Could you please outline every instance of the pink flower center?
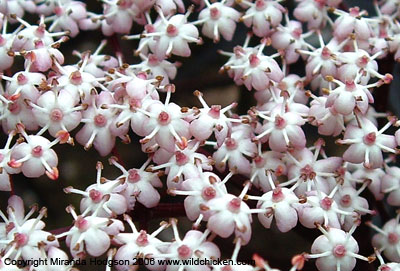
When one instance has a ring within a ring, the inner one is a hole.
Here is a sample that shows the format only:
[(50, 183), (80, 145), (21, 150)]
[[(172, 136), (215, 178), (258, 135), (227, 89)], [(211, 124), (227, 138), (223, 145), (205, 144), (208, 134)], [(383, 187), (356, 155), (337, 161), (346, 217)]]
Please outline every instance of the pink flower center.
[(225, 142), (226, 146), (229, 150), (233, 150), (237, 148), (237, 144), (236, 140), (232, 138), (227, 138)]
[(70, 76), (70, 82), (75, 85), (80, 85), (82, 82), (82, 77), (80, 72), (78, 71), (74, 71), (76, 72), (72, 72)]
[(264, 10), (266, 6), (265, 3), (265, 1), (263, 0), (256, 0), (255, 5), (256, 5), (256, 9), (259, 11)]
[(351, 16), (356, 17), (360, 16), (360, 11), (359, 7), (353, 7), (349, 9), (350, 13)]
[(107, 120), (105, 116), (101, 114), (97, 114), (94, 118), (94, 124), (99, 127), (103, 127), (107, 124)]
[(102, 200), (103, 194), (99, 191), (95, 189), (91, 189), (89, 192), (89, 196), (92, 200), (94, 203), (98, 203)]
[(148, 25), (144, 25), (146, 26), (144, 27), (146, 32), (149, 33), (153, 33), (155, 30), (154, 26), (150, 24), (146, 24)]
[(148, 57), (148, 63), (153, 66), (153, 65), (155, 66), (159, 64), (160, 62), (156, 55), (152, 54), (149, 54)]
[(45, 29), (45, 25), (42, 24), (38, 26), (35, 31), (35, 35), (40, 38), (44, 36), (46, 30)]
[(326, 2), (326, 0), (314, 0), (321, 8), (325, 6)]
[(178, 254), (180, 259), (186, 259), (190, 258), (192, 254), (192, 250), (186, 245), (181, 245), (178, 249)]
[(345, 89), (349, 91), (352, 91), (356, 89), (356, 85), (354, 81), (355, 80), (346, 80), (345, 85)]
[(210, 9), (210, 17), (215, 20), (219, 19), (221, 15), (221, 13), (218, 8), (214, 7)]
[(54, 13), (58, 16), (61, 16), (63, 13), (63, 9), (61, 7), (57, 6), (53, 9)]
[(140, 246), (147, 246), (149, 244), (146, 231), (142, 230), (141, 230), (138, 237), (137, 236), (136, 243)]
[(295, 28), (292, 32), (293, 38), (294, 36), (297, 40), (298, 39), (300, 38), (302, 33), (302, 29), (300, 28)]
[(133, 3), (132, 2), (131, 0), (119, 0), (118, 3), (119, 7), (122, 9), (126, 9), (131, 7)]
[(376, 140), (376, 136), (375, 132), (371, 132), (364, 136), (363, 140), (366, 145), (372, 145), (374, 144)]
[(346, 254), (346, 249), (344, 245), (336, 245), (333, 249), (333, 255), (338, 258), (341, 258), (345, 256)]
[(187, 163), (189, 159), (188, 158), (183, 152), (177, 151), (176, 153), (175, 151), (175, 156), (177, 165), (181, 166), (186, 164)]
[(216, 191), (213, 187), (209, 186), (205, 188), (204, 188), (202, 192), (202, 197), (203, 199), (208, 201), (209, 200), (213, 199), (216, 195)]
[(128, 170), (128, 181), (132, 183), (134, 183), (138, 182), (141, 178), (141, 177), (137, 170), (135, 169), (132, 169)]
[(17, 246), (17, 247), (21, 247), (26, 245), (28, 243), (29, 239), (28, 235), (21, 233), (16, 233), (14, 236), (14, 240)]
[(60, 109), (56, 108), (52, 110), (50, 114), (50, 117), (52, 121), (61, 121), (63, 118), (63, 113)]
[(342, 206), (347, 207), (351, 205), (352, 199), (350, 195), (347, 194), (343, 196), (340, 201)]
[(10, 103), (8, 107), (8, 109), (11, 113), (15, 115), (19, 114), (19, 113), (21, 110), (21, 108), (17, 102), (13, 102), (15, 103)]
[(256, 156), (254, 159), (255, 164), (257, 168), (262, 168), (264, 167), (266, 162), (264, 158), (260, 156)]
[(275, 118), (275, 127), (279, 129), (284, 129), (286, 127), (286, 123), (285, 119), (281, 117), (278, 114)]
[(168, 125), (170, 122), (171, 121), (170, 116), (167, 112), (163, 111), (159, 114), (158, 119), (159, 124), (164, 125)]
[(79, 215), (74, 224), (75, 228), (76, 227), (82, 232), (86, 231), (90, 226), (90, 225), (89, 221), (88, 221), (82, 217), (80, 216)]
[(324, 47), (322, 50), (321, 55), (322, 59), (327, 60), (328, 58), (329, 60), (331, 56), (331, 52), (328, 47)]
[(170, 23), (167, 27), (166, 31), (168, 35), (168, 36), (173, 37), (177, 36), (179, 32), (177, 27), (171, 24)]
[(393, 232), (392, 232), (388, 234), (388, 239), (389, 243), (393, 245), (398, 243), (399, 239), (399, 238), (398, 234), (397, 234)]
[(31, 152), (32, 156), (37, 157), (38, 157), (42, 156), (43, 152), (43, 150), (41, 146), (39, 145), (35, 147), (33, 147)]
[(361, 57), (358, 60), (358, 66), (364, 68), (369, 62), (369, 57), (365, 55)]
[(311, 180), (315, 178), (316, 174), (313, 169), (308, 163), (307, 165), (303, 167), (300, 171), (301, 173), (301, 177), (305, 180)]
[(333, 201), (331, 198), (327, 197), (325, 197), (325, 198), (321, 200), (320, 204), (323, 209), (325, 210), (329, 210), (331, 208)]
[(273, 190), (272, 197), (272, 201), (275, 202), (279, 202), (283, 200), (284, 200), (285, 197), (282, 191), (281, 187), (277, 187)]
[(21, 72), (19, 75), (18, 73), (17, 80), (17, 81), (19, 85), (23, 85), (27, 83), (28, 81), (27, 77), (23, 74)]
[(251, 54), (249, 57), (249, 62), (251, 67), (253, 67), (253, 68), (258, 66), (260, 62), (260, 60), (256, 54)]
[(42, 40), (36, 40), (35, 42), (34, 40), (34, 45), (36, 49), (43, 48), (45, 46)]
[(141, 101), (137, 99), (131, 98), (130, 97), (129, 102), (130, 108), (140, 108), (141, 106)]
[(237, 197), (233, 199), (228, 203), (228, 208), (231, 212), (235, 212), (235, 213), (239, 212), (241, 204), (241, 201), (243, 201), (239, 198)]
[(210, 116), (216, 119), (218, 119), (220, 117), (220, 113), (221, 107), (220, 105), (212, 105), (208, 113)]

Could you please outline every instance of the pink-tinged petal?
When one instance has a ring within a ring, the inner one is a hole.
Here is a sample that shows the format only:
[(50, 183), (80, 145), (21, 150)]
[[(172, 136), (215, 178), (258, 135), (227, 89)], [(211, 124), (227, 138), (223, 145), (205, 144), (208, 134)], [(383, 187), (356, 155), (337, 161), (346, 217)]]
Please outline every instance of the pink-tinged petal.
[(283, 134), (281, 130), (275, 130), (270, 134), (269, 141), (269, 145), (271, 149), (272, 150), (278, 152), (283, 152), (287, 150), (287, 145), (285, 140), (283, 136)]
[(225, 18), (221, 18), (220, 22), (218, 25), (220, 32), (224, 39), (228, 41), (231, 41), (236, 28), (236, 24), (233, 20)]
[(350, 114), (354, 110), (356, 103), (355, 99), (352, 94), (351, 92), (345, 91), (341, 93), (340, 93), (336, 99), (334, 103), (334, 107), (337, 112), (341, 114), (346, 115)]
[(340, 157), (330, 157), (328, 158), (316, 161), (313, 166), (314, 170), (320, 172), (334, 172), (337, 168), (341, 166), (343, 159)]
[(207, 224), (207, 228), (218, 235), (223, 238), (227, 238), (228, 237), (233, 233), (235, 226), (235, 225), (234, 221), (230, 212), (226, 211), (222, 211), (211, 216)]
[(291, 126), (287, 126), (286, 129), (290, 142), (295, 148), (300, 149), (304, 148), (306, 144), (306, 140), (305, 135), (301, 127), (294, 125), (289, 125)]
[(258, 213), (258, 218), (260, 222), (265, 228), (269, 229), (271, 227), (272, 219), (273, 221), (273, 216), (271, 215), (265, 215), (264, 213), (260, 213), (259, 215)]
[(151, 184), (147, 183), (140, 183), (140, 192), (137, 198), (138, 201), (148, 208), (152, 208), (158, 205), (158, 204), (160, 200), (160, 195), (158, 192)]
[(11, 187), (10, 178), (9, 174), (7, 173), (5, 169), (3, 169), (2, 173), (0, 175), (0, 191), (11, 191)]
[(184, 204), (186, 214), (189, 219), (189, 220), (194, 221), (198, 218), (200, 214), (199, 203), (196, 198), (197, 197), (191, 196), (185, 197)]
[(93, 143), (94, 146), (101, 156), (105, 156), (111, 153), (113, 146), (114, 148), (115, 142), (115, 137), (111, 135), (110, 131), (106, 129), (101, 129), (97, 134)]
[(18, 222), (22, 222), (24, 218), (25, 214), (24, 204), (22, 198), (18, 197), (20, 196), (12, 195), (8, 200), (8, 206), (12, 207), (14, 211), (14, 213), (16, 217)]
[(343, 159), (348, 162), (357, 164), (362, 163), (364, 162), (364, 158), (366, 149), (365, 145), (362, 143), (355, 143), (357, 144), (352, 144), (345, 152), (343, 155)]
[(206, 140), (211, 136), (214, 124), (211, 118), (207, 117), (199, 117), (201, 118), (192, 121), (189, 126), (190, 132), (197, 140), (201, 141)]
[(110, 245), (110, 239), (108, 235), (103, 231), (99, 230), (91, 229), (85, 232), (85, 239), (84, 239), (87, 252), (92, 256), (96, 257), (100, 256), (107, 251)]
[(276, 222), (278, 229), (282, 232), (287, 232), (289, 231), (297, 225), (298, 218), (296, 210), (289, 205), (290, 204), (284, 203), (282, 202), (281, 204), (277, 204), (276, 208), (274, 210), (274, 214)]

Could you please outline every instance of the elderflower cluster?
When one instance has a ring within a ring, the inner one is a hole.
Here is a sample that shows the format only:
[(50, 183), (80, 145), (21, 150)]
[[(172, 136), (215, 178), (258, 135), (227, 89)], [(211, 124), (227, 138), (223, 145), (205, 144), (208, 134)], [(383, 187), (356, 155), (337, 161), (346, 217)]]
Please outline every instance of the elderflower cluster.
[[(6, 140), (0, 152), (0, 191), (12, 192), (0, 214), (0, 271), (76, 270), (74, 260), (107, 255), (107, 259), (125, 263), (112, 267), (120, 271), (135, 270), (135, 258), (147, 259), (144, 267), (153, 271), (235, 270), (239, 271), (284, 270), (271, 268), (266, 259), (268, 249), (252, 252), (254, 265), (170, 265), (164, 260), (217, 259), (230, 255), (230, 263), (239, 263), (239, 251), (259, 237), (252, 224), (257, 219), (267, 232), (274, 226), (283, 234), (303, 227), (321, 233), (309, 247), (300, 248), (299, 254), (287, 256), (291, 270), (341, 271), (362, 270), (367, 265), (380, 271), (400, 270), (400, 216), (386, 218), (385, 207), (400, 207), (400, 169), (395, 165), (400, 143), (400, 120), (386, 112), (378, 112), (379, 104), (375, 103), (396, 76), (386, 72), (388, 64), (400, 60), (400, 0), (372, 1), (376, 14), (370, 14), (356, 6), (350, 7), (343, 0), (296, 0), (294, 10), (290, 11), (285, 0), (192, 0), (193, 4), (182, 0), (101, 0), (102, 12), (91, 12), (84, 1), (62, 0), (1, 0), (0, 5), (0, 121)], [(37, 178), (44, 175), (55, 182), (63, 172), (59, 170), (58, 144), (69, 144), (71, 148), (94, 149), (121, 173), (116, 178), (103, 176), (104, 164), (97, 162), (94, 182), (86, 187), (64, 186), (68, 198), (81, 197), (79, 211), (66, 203), (66, 210), (72, 217), (70, 226), (59, 230), (45, 230), (46, 207), (39, 209), (35, 204), (26, 215), (22, 198), (14, 194), (12, 175), (21, 174), (28, 178)], [(241, 101), (227, 101), (227, 106), (211, 104), (206, 93), (195, 91), (200, 107), (174, 103), (174, 96), (184, 92), (173, 84), (178, 71), (185, 68), (185, 58), (192, 57), (195, 46), (234, 40), (238, 24), (250, 31), (241, 45), (233, 44), (230, 51), (217, 51), (227, 60), (219, 71), (255, 96), (255, 104), (244, 112), (234, 112)], [(79, 61), (67, 61), (61, 47), (81, 33), (98, 30), (105, 37), (94, 51), (73, 52)], [(135, 225), (141, 215), (179, 209), (181, 205), (193, 228), (183, 233), (174, 214), (151, 233), (142, 225)], [(114, 154), (119, 140), (134, 152), (142, 152), (147, 159), (139, 168), (130, 168)], [(22, 261), (62, 258), (62, 265), (45, 264), (22, 266)], [(120, 42), (134, 47), (135, 63), (126, 63)], [(219, 240), (233, 237), (233, 252), (223, 252)], [(370, 247), (362, 247), (358, 233), (364, 227), (363, 235)], [(296, 63), (305, 66), (301, 74), (294, 73), (292, 68)], [(102, 53), (107, 45), (115, 50), (114, 56)], [(131, 140), (139, 141), (141, 149), (136, 151)], [(372, 238), (365, 233), (365, 229), (377, 232)], [(172, 239), (164, 238), (167, 231), (171, 231)], [(336, 143), (337, 149), (327, 147)]]

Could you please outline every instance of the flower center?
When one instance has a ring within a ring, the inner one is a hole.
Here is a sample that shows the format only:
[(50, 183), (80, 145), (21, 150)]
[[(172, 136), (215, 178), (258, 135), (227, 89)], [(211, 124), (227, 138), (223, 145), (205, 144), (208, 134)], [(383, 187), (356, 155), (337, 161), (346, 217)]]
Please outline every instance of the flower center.
[(52, 121), (61, 121), (63, 118), (63, 113), (60, 109), (56, 108), (52, 110), (50, 114), (50, 117)]
[(330, 59), (331, 53), (331, 52), (328, 47), (324, 47), (322, 50), (321, 55), (322, 59), (326, 60), (329, 59)]
[(390, 244), (394, 244), (393, 245), (398, 243), (399, 239), (399, 238), (398, 234), (397, 234), (393, 232), (392, 232), (388, 234), (388, 240)]
[(82, 82), (82, 77), (80, 72), (78, 71), (74, 71), (76, 72), (72, 72), (70, 76), (70, 82), (75, 85), (80, 85)]
[(260, 60), (256, 54), (251, 54), (249, 57), (249, 62), (251, 67), (253, 67), (253, 68), (258, 66), (260, 62)]
[(364, 136), (363, 140), (366, 145), (372, 145), (374, 144), (376, 140), (376, 136), (375, 132), (371, 132)]
[(16, 233), (14, 236), (14, 240), (17, 246), (17, 247), (21, 247), (26, 245), (28, 243), (29, 239), (28, 235), (21, 233)]
[(141, 230), (138, 237), (137, 236), (136, 243), (140, 246), (147, 246), (149, 242), (148, 241), (147, 235), (146, 231), (142, 230)]
[(286, 123), (285, 119), (281, 117), (279, 115), (275, 117), (275, 124), (276, 128), (281, 129), (285, 128), (286, 124)]
[(17, 80), (17, 81), (19, 85), (23, 85), (27, 83), (28, 81), (27, 77), (22, 73), (20, 73), (19, 75), (18, 73)]
[(346, 249), (344, 245), (336, 245), (333, 249), (333, 255), (338, 258), (344, 257), (346, 254)]
[(175, 26), (171, 24), (170, 23), (167, 27), (166, 31), (168, 35), (168, 36), (173, 37), (177, 36), (179, 32), (176, 26)]
[(227, 148), (230, 150), (233, 150), (237, 148), (237, 144), (236, 140), (232, 138), (228, 138), (225, 143)]
[(43, 150), (41, 146), (39, 145), (35, 147), (33, 147), (31, 152), (32, 156), (37, 157), (38, 157), (42, 156), (43, 152)]
[(275, 202), (279, 202), (283, 200), (285, 199), (283, 198), (285, 198), (283, 193), (281, 187), (277, 187), (273, 190), (272, 197), (272, 201)]
[(216, 191), (213, 187), (209, 186), (205, 188), (204, 188), (202, 192), (202, 197), (203, 199), (208, 201), (209, 200), (213, 199), (216, 195)]
[(258, 0), (255, 2), (256, 8), (259, 12), (260, 11), (264, 10), (266, 5), (265, 6), (265, 1), (263, 0)]
[(300, 170), (301, 174), (301, 177), (305, 180), (313, 180), (315, 178), (316, 174), (313, 169), (308, 163), (307, 165)]
[(356, 17), (360, 16), (360, 11), (359, 7), (353, 7), (349, 9), (350, 13), (351, 16)]
[(189, 159), (188, 158), (183, 152), (178, 151), (176, 152), (175, 153), (176, 163), (180, 166), (185, 165), (187, 163)]
[(221, 107), (220, 105), (212, 105), (208, 113), (211, 117), (216, 118), (216, 119), (220, 117), (220, 113)]
[(101, 192), (95, 189), (91, 189), (89, 192), (89, 196), (92, 200), (94, 203), (98, 203), (102, 200), (102, 196), (103, 196)]
[(345, 85), (345, 89), (348, 91), (352, 91), (356, 89), (356, 85), (354, 81), (355, 80), (346, 80)]
[(13, 102), (15, 103), (10, 103), (8, 107), (8, 109), (12, 114), (17, 115), (21, 110), (21, 108), (17, 102)]
[(231, 212), (235, 212), (235, 213), (239, 212), (241, 204), (241, 199), (237, 197), (233, 199), (228, 203), (228, 208)]
[(329, 210), (331, 208), (333, 201), (331, 198), (327, 197), (325, 197), (325, 198), (321, 200), (320, 204), (323, 209), (325, 210)]
[(94, 122), (96, 126), (100, 127), (104, 127), (107, 123), (107, 120), (105, 116), (101, 114), (97, 114), (94, 118)]
[(255, 164), (257, 168), (263, 168), (266, 162), (264, 158), (260, 156), (256, 156), (254, 159)]
[(186, 245), (181, 245), (178, 249), (178, 254), (180, 259), (186, 259), (190, 258), (192, 254), (192, 250)]
[(78, 217), (75, 222), (74, 225), (76, 227), (82, 232), (86, 231), (90, 226), (90, 225), (89, 221), (88, 221), (81, 216), (78, 216)]
[(212, 19), (217, 20), (220, 18), (221, 14), (221, 13), (217, 7), (214, 7), (210, 9), (210, 16)]
[(132, 183), (134, 183), (138, 182), (141, 178), (141, 177), (137, 170), (135, 169), (132, 169), (128, 170), (128, 181)]
[(364, 55), (358, 59), (358, 63), (357, 63), (359, 67), (364, 68), (366, 65), (367, 67), (367, 65), (369, 61), (369, 57), (365, 55)]
[(158, 122), (162, 125), (167, 125), (169, 124), (171, 120), (170, 121), (170, 116), (167, 112), (163, 111), (159, 114), (158, 118)]
[(351, 204), (352, 200), (350, 195), (347, 194), (343, 196), (340, 201), (342, 206), (347, 207), (349, 207)]

